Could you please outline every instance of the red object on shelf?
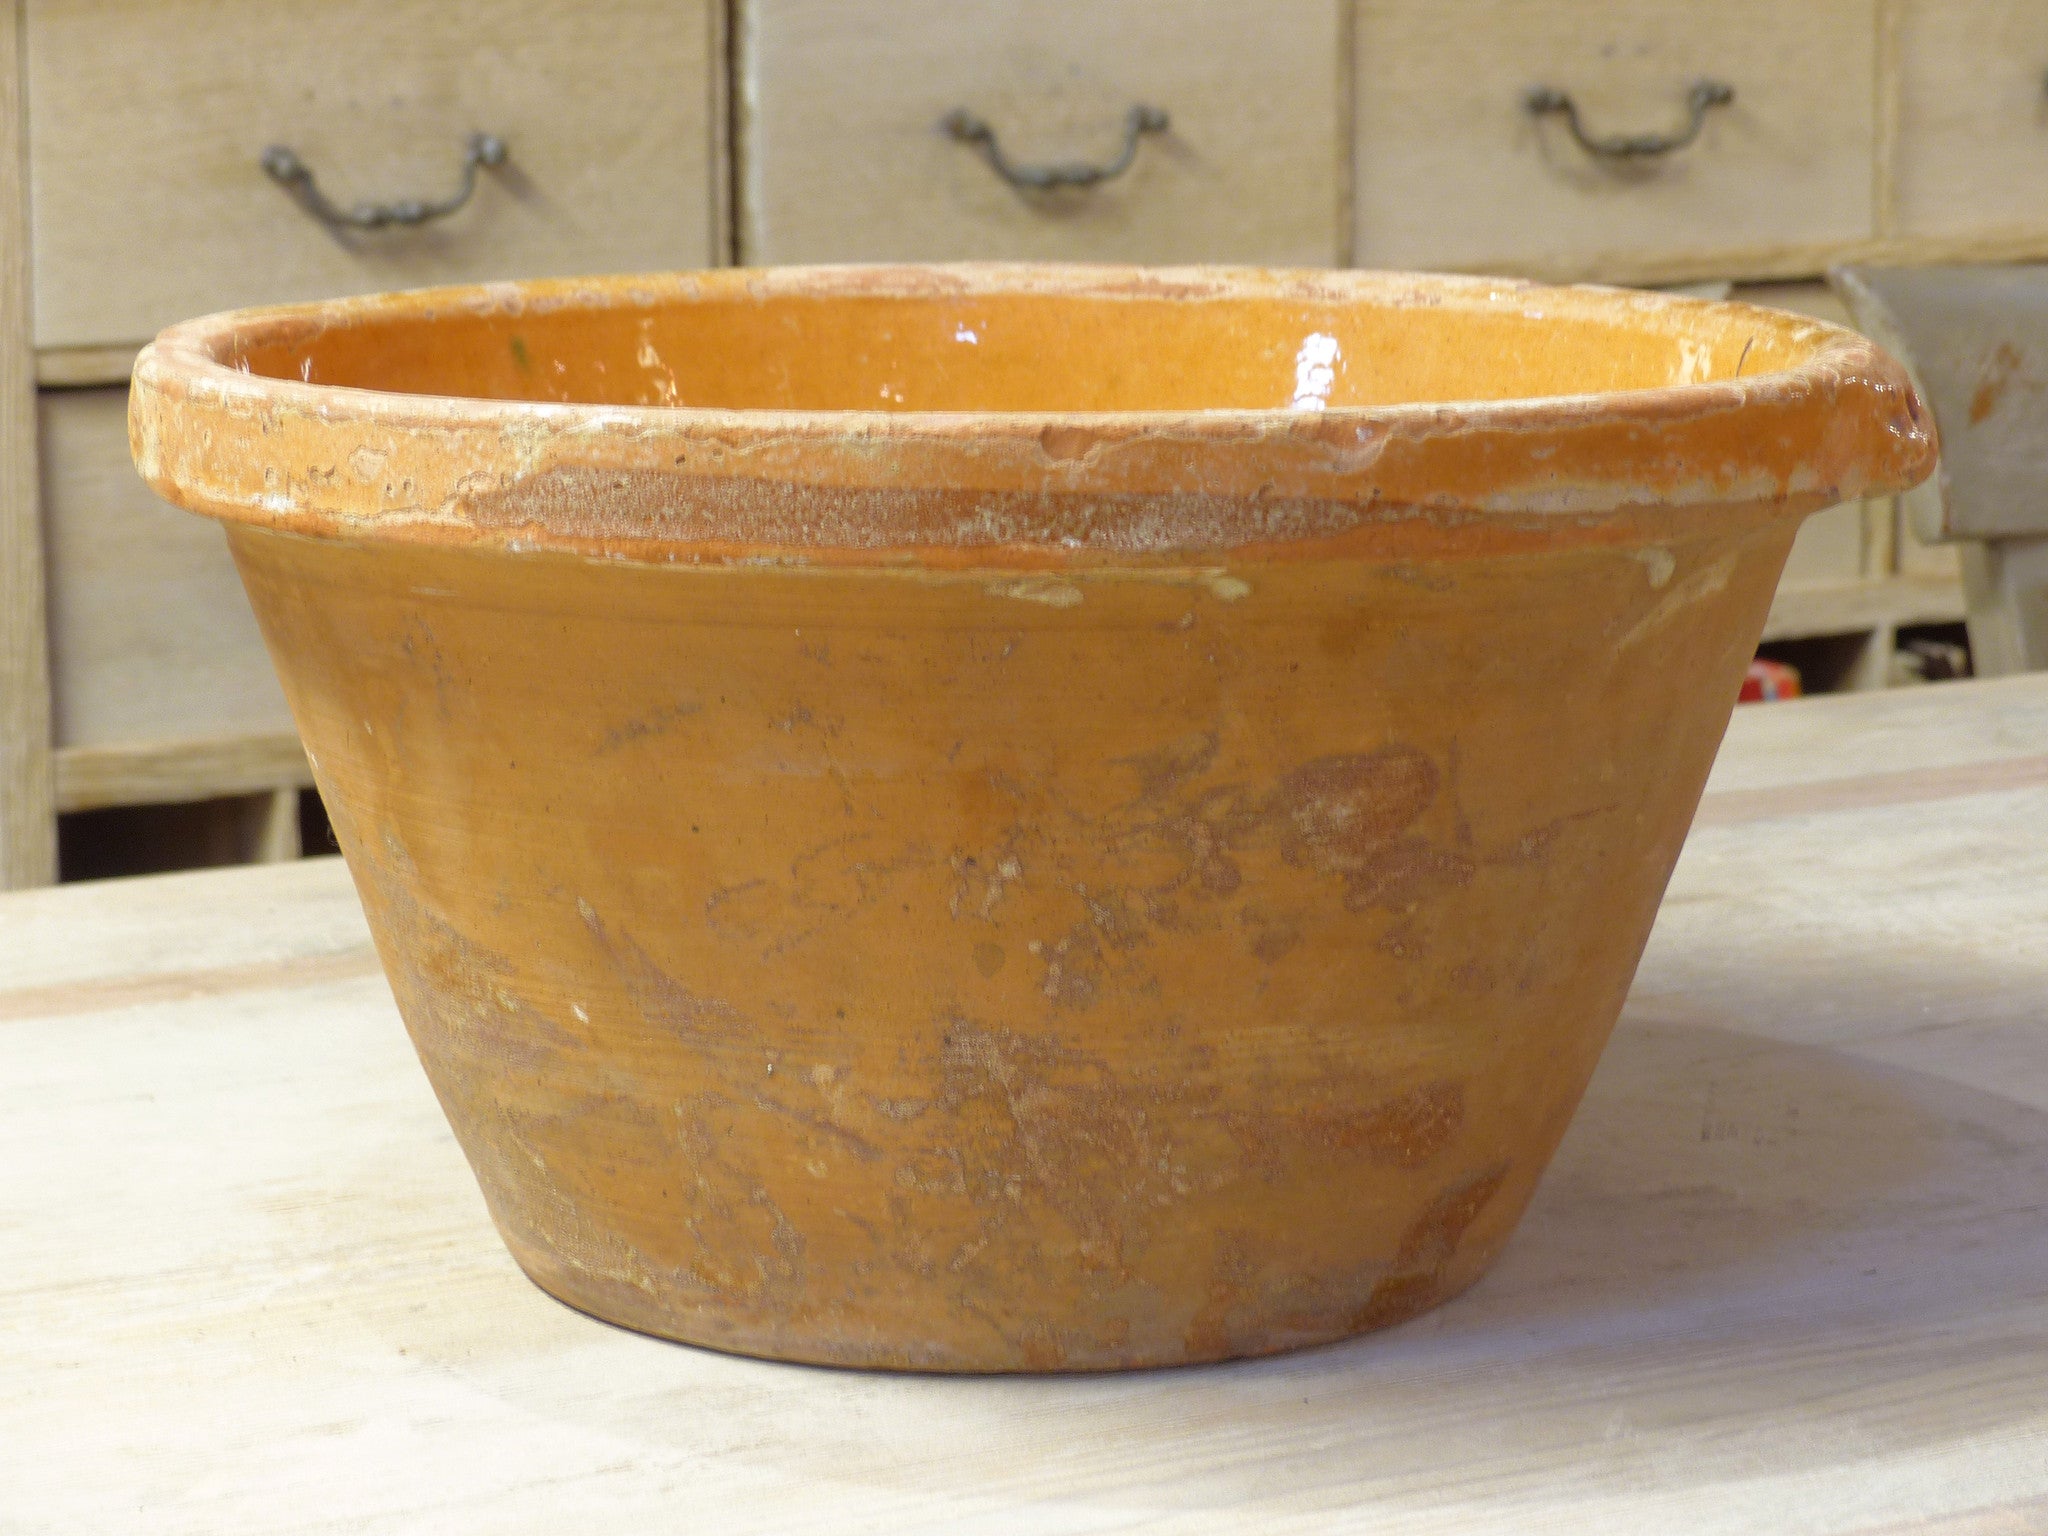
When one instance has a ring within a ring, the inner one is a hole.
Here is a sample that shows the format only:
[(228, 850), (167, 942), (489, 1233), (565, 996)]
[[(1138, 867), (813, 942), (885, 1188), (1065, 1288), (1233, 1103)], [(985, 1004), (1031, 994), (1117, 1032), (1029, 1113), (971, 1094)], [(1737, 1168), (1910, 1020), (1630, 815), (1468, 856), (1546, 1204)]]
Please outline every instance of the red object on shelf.
[(1739, 702), (1766, 702), (1800, 697), (1802, 693), (1801, 678), (1797, 669), (1785, 663), (1758, 657), (1750, 663), (1739, 694)]

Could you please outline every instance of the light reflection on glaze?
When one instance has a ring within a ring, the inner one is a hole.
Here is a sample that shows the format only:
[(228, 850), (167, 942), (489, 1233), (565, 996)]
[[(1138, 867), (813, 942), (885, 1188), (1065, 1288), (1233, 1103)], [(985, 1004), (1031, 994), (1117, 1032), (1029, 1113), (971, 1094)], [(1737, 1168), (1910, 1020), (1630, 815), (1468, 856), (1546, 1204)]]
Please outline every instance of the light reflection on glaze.
[(1295, 360), (1295, 388), (1289, 409), (1319, 412), (1326, 408), (1335, 380), (1335, 367), (1341, 356), (1340, 345), (1334, 336), (1313, 332), (1303, 340)]
[(653, 339), (654, 320), (650, 316), (640, 322), (636, 360), (640, 368), (650, 375), (649, 381), (655, 396), (653, 403), (665, 406), (675, 406), (681, 403), (679, 391), (673, 369), (667, 365), (656, 348)]

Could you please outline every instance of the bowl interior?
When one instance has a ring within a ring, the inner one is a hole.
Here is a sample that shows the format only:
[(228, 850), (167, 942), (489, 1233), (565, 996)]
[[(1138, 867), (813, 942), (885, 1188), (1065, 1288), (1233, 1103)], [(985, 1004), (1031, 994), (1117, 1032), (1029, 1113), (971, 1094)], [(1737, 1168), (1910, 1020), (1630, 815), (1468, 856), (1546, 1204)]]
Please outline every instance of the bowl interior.
[(1264, 291), (1117, 287), (1009, 290), (986, 281), (951, 291), (877, 291), (849, 280), (777, 285), (734, 275), (627, 293), (597, 285), (506, 305), (421, 294), (334, 308), (320, 326), (252, 327), (219, 360), (261, 376), (402, 393), (494, 399), (750, 410), (929, 412), (1150, 412), (1304, 410), (1633, 391), (1774, 372), (1811, 353), (1813, 328), (1765, 311), (1654, 297), (1500, 284), (1335, 278)]

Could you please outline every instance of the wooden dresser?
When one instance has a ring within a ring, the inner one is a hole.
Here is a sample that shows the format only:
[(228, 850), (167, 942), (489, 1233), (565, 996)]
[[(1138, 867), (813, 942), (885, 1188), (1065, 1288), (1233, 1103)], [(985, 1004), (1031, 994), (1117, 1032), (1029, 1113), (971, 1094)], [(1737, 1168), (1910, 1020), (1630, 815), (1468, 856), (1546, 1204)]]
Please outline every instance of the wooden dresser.
[[(166, 322), (223, 307), (448, 281), (743, 262), (972, 257), (1435, 267), (1635, 283), (1810, 282), (1832, 261), (2048, 257), (2048, 6), (2011, 0), (981, 0), (0, 0), (0, 885), (51, 879), (57, 811), (296, 790), (307, 772), (217, 529), (157, 507), (128, 469), (122, 395), (134, 351)], [(1946, 553), (1912, 547), (1889, 504), (1840, 508), (1814, 520), (1797, 549), (1771, 633), (1863, 635), (1854, 677), (1881, 680), (1893, 626), (1960, 616)], [(1775, 300), (1826, 308), (1824, 291), (1776, 287)]]
[[(725, 9), (711, 0), (440, 0), (0, 0), (0, 217), (9, 220), (0, 293), (0, 579), (7, 629), (0, 662), (0, 879), (21, 886), (53, 875), (53, 811), (297, 789), (311, 779), (218, 528), (167, 513), (141, 486), (128, 461), (124, 386), (135, 351), (165, 323), (200, 312), (325, 294), (494, 278), (726, 262)], [(345, 222), (358, 205), (384, 203), (385, 224), (367, 229)], [(319, 217), (316, 194), (343, 218)]]

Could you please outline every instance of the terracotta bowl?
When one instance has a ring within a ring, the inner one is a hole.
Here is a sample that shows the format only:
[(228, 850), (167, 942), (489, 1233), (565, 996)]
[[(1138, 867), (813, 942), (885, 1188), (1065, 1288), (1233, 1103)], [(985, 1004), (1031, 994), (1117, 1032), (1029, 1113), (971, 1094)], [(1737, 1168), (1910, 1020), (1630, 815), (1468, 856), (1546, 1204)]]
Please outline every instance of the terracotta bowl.
[(1834, 501), (1914, 483), (1934, 460), (1933, 434), (1899, 367), (1857, 336), (1783, 314), (1636, 293), (1360, 273), (962, 267), (723, 272), (436, 291), (215, 317), (168, 330), (136, 365), (132, 447), (152, 487), (225, 524), (414, 1042), (511, 1252), (540, 1287), (596, 1316), (675, 1339), (786, 1359), (933, 1370), (1095, 1369), (1209, 1360), (1328, 1341), (1407, 1318), (1471, 1285), (1503, 1247), (1571, 1117), (1622, 1003), (1801, 517)]

